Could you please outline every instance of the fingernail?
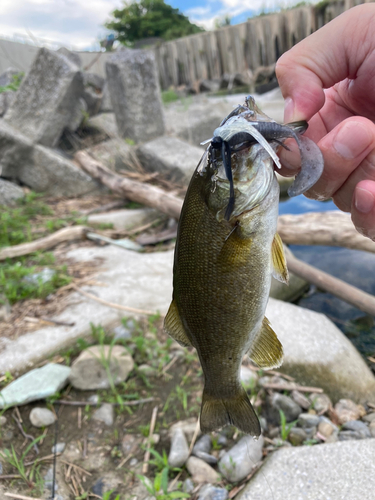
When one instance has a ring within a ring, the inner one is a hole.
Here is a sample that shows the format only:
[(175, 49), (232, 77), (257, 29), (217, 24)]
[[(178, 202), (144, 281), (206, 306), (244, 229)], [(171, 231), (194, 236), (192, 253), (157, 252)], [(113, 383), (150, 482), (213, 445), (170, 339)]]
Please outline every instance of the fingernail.
[(368, 148), (372, 141), (372, 135), (367, 126), (363, 123), (351, 121), (345, 124), (339, 131), (333, 141), (333, 146), (339, 155), (346, 159), (353, 159), (359, 156)]
[(295, 108), (294, 102), (292, 98), (289, 97), (285, 99), (284, 108), (284, 123), (287, 123), (292, 121), (293, 120), (294, 110), (294, 106)]
[(369, 214), (375, 205), (375, 199), (373, 194), (369, 191), (365, 189), (357, 187), (355, 191), (355, 206), (358, 211), (364, 214)]

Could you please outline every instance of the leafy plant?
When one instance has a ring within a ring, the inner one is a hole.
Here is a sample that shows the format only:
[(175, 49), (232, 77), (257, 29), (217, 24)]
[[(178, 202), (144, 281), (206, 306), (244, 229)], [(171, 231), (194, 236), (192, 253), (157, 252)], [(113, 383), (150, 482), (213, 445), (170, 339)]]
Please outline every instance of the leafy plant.
[(2, 451), (0, 451), (0, 457), (10, 465), (16, 469), (21, 479), (26, 483), (29, 488), (34, 488), (36, 480), (40, 485), (40, 478), (39, 469), (36, 461), (31, 467), (29, 471), (25, 465), (25, 459), (32, 447), (40, 441), (44, 436), (42, 435), (32, 441), (26, 448), (19, 458), (12, 444), (10, 449), (5, 449)]
[(171, 468), (168, 463), (168, 457), (164, 449), (162, 456), (155, 450), (151, 448), (150, 453), (155, 457), (148, 462), (158, 468), (153, 482), (147, 477), (140, 475), (137, 476), (143, 483), (150, 494), (156, 497), (157, 500), (171, 500), (181, 498), (190, 498), (189, 494), (177, 491), (168, 492), (168, 484), (169, 472), (172, 471), (178, 472), (182, 469), (176, 468)]
[(2, 93), (8, 91), (17, 91), (21, 83), (24, 74), (25, 73), (21, 72), (17, 74), (12, 76), (12, 82), (5, 86), (0, 86), (0, 93)]
[(298, 420), (288, 423), (286, 422), (286, 418), (285, 414), (283, 410), (279, 409), (280, 419), (281, 425), (280, 429), (281, 433), (281, 440), (286, 441), (291, 430), (296, 424)]

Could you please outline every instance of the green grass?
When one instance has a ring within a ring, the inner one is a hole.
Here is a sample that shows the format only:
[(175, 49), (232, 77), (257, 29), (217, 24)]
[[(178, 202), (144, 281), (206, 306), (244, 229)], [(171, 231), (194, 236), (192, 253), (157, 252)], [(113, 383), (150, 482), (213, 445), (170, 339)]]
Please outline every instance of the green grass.
[[(70, 283), (71, 279), (68, 275), (66, 266), (56, 266), (53, 254), (48, 252), (39, 252), (23, 257), (8, 259), (0, 262), (0, 289), (12, 305), (17, 301), (32, 298), (45, 298), (59, 288)], [(74, 213), (64, 218), (55, 217), (53, 210), (41, 200), (41, 195), (31, 192), (22, 199), (18, 201), (15, 207), (0, 206), (0, 249), (29, 242), (47, 235), (70, 224), (86, 222)], [(44, 283), (39, 279), (33, 283), (26, 278), (41, 271), (45, 267), (53, 269), (55, 273), (50, 280)]]
[(17, 91), (21, 83), (24, 74), (25, 73), (21, 72), (12, 77), (12, 82), (6, 86), (0, 86), (0, 93), (8, 91)]
[(173, 89), (169, 89), (169, 90), (162, 91), (161, 95), (163, 104), (167, 104), (179, 100), (179, 96), (177, 94)]

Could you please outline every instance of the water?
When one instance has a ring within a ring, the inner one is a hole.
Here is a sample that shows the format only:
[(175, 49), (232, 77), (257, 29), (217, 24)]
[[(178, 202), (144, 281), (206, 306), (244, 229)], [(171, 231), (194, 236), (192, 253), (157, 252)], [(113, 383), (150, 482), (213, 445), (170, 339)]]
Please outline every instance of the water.
[[(368, 293), (375, 295), (375, 254), (338, 247), (310, 246), (303, 246), (291, 245), (290, 248), (296, 257)], [(336, 325), (353, 343), (365, 358), (375, 353), (375, 318), (364, 313), (358, 309), (330, 294), (317, 290), (313, 286), (309, 292), (295, 303), (303, 307), (326, 314)], [(338, 210), (332, 201), (322, 202), (308, 199), (302, 195), (291, 199), (281, 200), (279, 208), (279, 214), (299, 214), (309, 212), (316, 212)]]

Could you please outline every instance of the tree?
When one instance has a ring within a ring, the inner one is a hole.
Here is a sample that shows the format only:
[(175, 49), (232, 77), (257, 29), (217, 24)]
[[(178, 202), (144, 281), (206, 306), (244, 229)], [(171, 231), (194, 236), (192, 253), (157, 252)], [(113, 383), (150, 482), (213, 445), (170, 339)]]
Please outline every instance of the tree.
[(151, 37), (159, 37), (165, 40), (169, 40), (200, 32), (205, 30), (190, 22), (189, 19), (178, 10), (165, 3), (164, 0), (132, 0), (131, 3), (125, 5), (123, 9), (117, 9), (112, 13), (113, 19), (106, 23), (106, 27), (111, 30), (117, 32), (116, 37), (122, 44), (131, 45), (138, 40)]

